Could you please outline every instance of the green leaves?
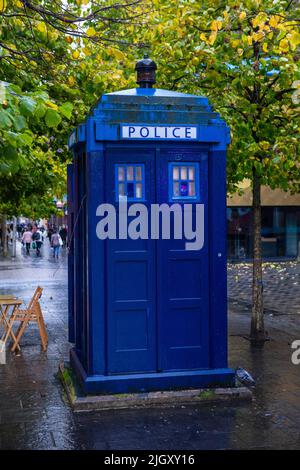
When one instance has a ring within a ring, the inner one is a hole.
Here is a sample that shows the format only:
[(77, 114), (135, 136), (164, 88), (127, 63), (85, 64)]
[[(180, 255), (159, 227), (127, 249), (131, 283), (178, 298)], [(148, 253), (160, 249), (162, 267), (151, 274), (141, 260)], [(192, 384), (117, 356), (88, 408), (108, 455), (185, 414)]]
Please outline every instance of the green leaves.
[[(31, 93), (23, 93), (19, 87), (5, 82), (5, 93), (3, 93), (2, 104), (0, 98), (0, 171), (13, 174), (17, 172), (32, 160), (34, 155), (38, 155), (40, 159), (43, 153), (36, 153), (37, 148), (41, 147), (45, 153), (49, 150), (49, 134), (61, 124), (63, 119), (70, 119), (72, 116), (73, 105), (68, 102), (64, 103), (59, 107), (54, 101), (49, 98), (49, 94), (42, 90), (38, 89)], [(53, 147), (53, 154), (57, 150)], [(59, 147), (64, 146), (62, 142)]]
[(59, 110), (62, 115), (68, 119), (70, 119), (72, 115), (73, 107), (72, 103), (68, 102), (65, 103), (59, 107)]
[(37, 104), (35, 100), (27, 96), (25, 96), (21, 98), (20, 103), (20, 112), (25, 116), (31, 116), (33, 115), (36, 108)]
[(16, 147), (18, 142), (18, 138), (19, 136), (18, 134), (14, 132), (9, 131), (6, 133), (6, 137), (7, 141), (11, 146)]
[(0, 128), (4, 129), (6, 128), (10, 128), (12, 125), (12, 120), (10, 115), (7, 111), (2, 109), (1, 111), (0, 109)]
[(17, 115), (15, 116), (13, 121), (14, 127), (17, 132), (19, 132), (26, 128), (27, 123), (25, 117), (21, 115)]
[[(8, 162), (5, 163), (9, 163), (9, 159), (10, 160), (16, 161), (18, 156), (18, 153), (16, 147), (13, 145), (7, 145), (3, 150), (3, 154), (4, 160), (8, 161)], [(16, 162), (12, 163), (15, 165)], [(17, 168), (17, 166), (14, 167)]]
[(39, 103), (36, 108), (35, 111), (35, 117), (38, 119), (40, 119), (44, 117), (47, 109), (45, 105), (41, 103)]
[(27, 146), (31, 146), (33, 141), (33, 136), (28, 133), (23, 133), (19, 135), (19, 143), (22, 145)]
[(61, 123), (62, 119), (58, 112), (53, 109), (49, 108), (46, 112), (45, 117), (45, 121), (47, 126), (51, 128), (55, 128)]
[(6, 139), (10, 146), (18, 148), (25, 146), (31, 146), (31, 145), (33, 141), (33, 137), (28, 133), (22, 133), (20, 134), (15, 132), (9, 131), (6, 134)]
[[(72, 103), (68, 102), (64, 103), (64, 104), (57, 108), (58, 107), (53, 104), (49, 103), (49, 100), (45, 101), (49, 107), (50, 104), (51, 108), (50, 106), (46, 111), (45, 109), (45, 122), (48, 127), (52, 128), (56, 128), (62, 121), (62, 116), (68, 119), (69, 120), (70, 119), (72, 115), (73, 107)], [(41, 106), (37, 115), (42, 116), (44, 112), (44, 108), (43, 110)]]

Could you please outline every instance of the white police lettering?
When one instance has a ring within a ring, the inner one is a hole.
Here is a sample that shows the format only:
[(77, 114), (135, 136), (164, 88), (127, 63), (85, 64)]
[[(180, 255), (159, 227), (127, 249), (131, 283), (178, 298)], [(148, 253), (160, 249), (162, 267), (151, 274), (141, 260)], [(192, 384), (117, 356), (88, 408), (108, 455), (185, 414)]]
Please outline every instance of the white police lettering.
[(193, 140), (197, 139), (197, 126), (162, 126), (122, 125), (121, 128), (121, 138), (128, 139), (170, 139), (174, 140), (178, 139), (185, 140)]

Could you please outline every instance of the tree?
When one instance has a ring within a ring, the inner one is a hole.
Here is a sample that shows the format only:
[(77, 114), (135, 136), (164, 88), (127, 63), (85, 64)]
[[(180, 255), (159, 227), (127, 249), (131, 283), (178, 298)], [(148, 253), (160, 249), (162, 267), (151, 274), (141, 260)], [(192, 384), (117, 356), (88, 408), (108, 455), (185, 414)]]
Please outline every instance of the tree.
[[(28, 96), (38, 101), (35, 109), (42, 107), (45, 112), (41, 118), (46, 125), (46, 133), (32, 115), (25, 118), (30, 130), (46, 139), (54, 162), (66, 162), (68, 157), (65, 151), (58, 158), (57, 151), (63, 148), (69, 126), (78, 123), (102, 92), (133, 85), (132, 64), (139, 55), (139, 48), (151, 48), (151, 54), (159, 61), (158, 80), (162, 87), (206, 95), (232, 128), (232, 142), (228, 157), (228, 190), (232, 192), (245, 177), (252, 181), (254, 241), (253, 280), (253, 301), (251, 337), (254, 341), (265, 341), (263, 314), (261, 232), (261, 208), (260, 193), (261, 185), (299, 192), (299, 107), (300, 73), (299, 67), (300, 21), (300, 6), (297, 0), (196, 0), (152, 0), (150, 7), (147, 2), (124, 0), (120, 2), (97, 0), (90, 2), (84, 0), (48, 1), (0, 0), (1, 24), (3, 33), (0, 44), (2, 48), (1, 63), (2, 79), (17, 84), (24, 93), (48, 92), (51, 105), (46, 96)], [(46, 113), (51, 115), (51, 133), (47, 131)], [(62, 118), (64, 111), (70, 115), (70, 124)], [(25, 127), (23, 133), (30, 134)]]
[[(67, 148), (67, 138), (70, 130), (82, 120), (88, 109), (95, 100), (103, 90), (101, 80), (95, 79), (95, 58), (98, 54), (98, 63), (102, 62), (102, 57), (113, 56), (115, 49), (111, 45), (119, 43), (118, 36), (119, 29), (139, 17), (141, 10), (136, 10), (141, 0), (107, 1), (97, 0), (90, 2), (85, 0), (51, 1), (0, 0), (0, 24), (1, 28), (0, 51), (0, 152), (0, 167), (2, 184), (0, 190), (0, 213), (8, 215), (22, 213), (29, 216), (35, 213), (46, 213), (53, 208), (53, 195), (60, 196), (65, 190), (66, 174), (65, 167), (70, 158)], [(92, 57), (88, 44), (96, 46)], [(107, 77), (102, 63), (103, 77)]]
[(159, 58), (158, 81), (164, 87), (182, 91), (206, 94), (231, 127), (232, 141), (228, 157), (228, 190), (235, 190), (239, 182), (248, 177), (252, 183), (253, 207), (253, 305), (250, 337), (254, 342), (266, 340), (263, 314), (261, 228), (261, 205), (260, 194), (262, 185), (298, 192), (300, 187), (299, 154), (299, 100), (300, 70), (299, 66), (300, 22), (300, 6), (298, 1), (288, 0), (230, 0), (178, 1), (155, 0), (156, 7), (151, 14), (151, 27), (146, 32), (140, 29), (140, 37), (151, 45), (153, 58)]

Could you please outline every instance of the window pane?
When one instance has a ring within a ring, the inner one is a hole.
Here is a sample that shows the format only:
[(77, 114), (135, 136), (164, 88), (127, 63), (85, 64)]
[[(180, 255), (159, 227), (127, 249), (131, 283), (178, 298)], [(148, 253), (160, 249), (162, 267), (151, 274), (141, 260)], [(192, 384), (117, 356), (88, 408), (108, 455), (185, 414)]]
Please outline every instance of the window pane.
[(189, 167), (189, 180), (195, 180), (195, 168), (193, 167)]
[(189, 195), (190, 197), (194, 197), (195, 195), (195, 183), (190, 181), (189, 184)]
[(141, 181), (142, 179), (142, 167), (140, 166), (136, 166), (135, 171), (135, 178), (137, 181)]
[(129, 181), (133, 181), (134, 179), (134, 167), (132, 166), (128, 166), (127, 169), (127, 180)]
[(198, 172), (199, 164), (190, 162), (181, 164), (173, 162), (169, 164), (169, 177), (170, 179), (169, 183), (172, 189), (172, 198), (176, 198), (185, 199), (191, 198), (195, 199), (199, 197), (199, 194), (197, 194), (198, 189), (199, 176)]
[(137, 199), (142, 198), (142, 184), (140, 183), (136, 183), (136, 197)]
[(120, 181), (124, 181), (125, 177), (125, 170), (123, 166), (119, 166), (118, 169), (118, 180)]
[(181, 178), (182, 180), (186, 180), (187, 178), (187, 167), (182, 166), (181, 169)]
[(118, 195), (121, 196), (125, 196), (125, 188), (124, 183), (119, 183), (118, 188)]
[(182, 196), (183, 197), (188, 196), (188, 185), (187, 181), (181, 181), (180, 184), (180, 196)]
[(179, 170), (178, 166), (174, 166), (173, 169), (173, 180), (179, 180)]
[(180, 183), (176, 182), (174, 183), (173, 184), (173, 197), (178, 197), (179, 195), (179, 184)]
[(131, 183), (127, 183), (127, 197), (130, 198), (134, 198), (134, 184), (133, 182)]

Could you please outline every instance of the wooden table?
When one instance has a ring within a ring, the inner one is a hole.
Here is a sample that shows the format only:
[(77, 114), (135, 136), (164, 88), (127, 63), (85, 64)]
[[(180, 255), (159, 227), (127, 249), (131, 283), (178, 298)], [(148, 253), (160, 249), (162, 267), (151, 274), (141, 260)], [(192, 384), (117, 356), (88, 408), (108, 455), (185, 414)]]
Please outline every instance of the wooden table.
[[(13, 319), (13, 315), (17, 307), (18, 307), (24, 302), (16, 298), (10, 298), (2, 296), (0, 298), (0, 320), (1, 318), (0, 324), (3, 323), (4, 327), (4, 332), (1, 339), (5, 345), (10, 335), (15, 343), (16, 342), (16, 338), (12, 328), (14, 323)], [(20, 346), (18, 344), (16, 349), (20, 350)], [(9, 313), (10, 309), (12, 311)], [(12, 297), (14, 296), (9, 296)]]
[[(0, 295), (0, 301), (5, 300), (17, 299), (16, 298), (16, 296), (8, 294), (4, 294)], [(3, 310), (2, 305), (0, 305), (0, 325), (4, 322), (2, 312)]]

